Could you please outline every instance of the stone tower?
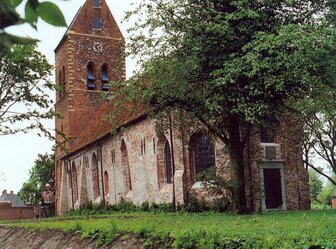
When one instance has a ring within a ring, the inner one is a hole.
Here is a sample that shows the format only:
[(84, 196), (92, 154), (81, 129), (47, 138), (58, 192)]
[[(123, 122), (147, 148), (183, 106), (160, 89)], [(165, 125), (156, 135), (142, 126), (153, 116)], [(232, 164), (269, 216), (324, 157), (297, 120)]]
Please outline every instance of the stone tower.
[[(125, 77), (125, 63), (124, 54), (123, 37), (105, 1), (106, 0), (86, 0), (85, 4), (80, 8), (61, 41), (55, 50), (56, 60), (56, 82), (60, 89), (56, 97), (56, 111), (63, 116), (60, 118), (56, 118), (56, 129), (62, 132), (66, 135), (70, 142), (66, 147), (71, 146), (71, 142), (79, 135), (90, 119), (95, 110), (102, 104), (100, 97), (104, 91), (110, 91), (108, 81), (122, 81)], [(62, 141), (62, 137), (57, 135), (57, 142)]]
[(66, 141), (63, 135), (56, 133), (56, 182), (59, 182), (59, 178), (61, 174), (59, 159), (66, 154), (66, 149), (71, 149), (71, 144), (78, 137), (89, 122), (95, 112), (104, 102), (101, 97), (105, 93), (109, 91), (111, 95), (113, 91), (108, 82), (117, 82), (125, 79), (125, 68), (124, 39), (120, 30), (109, 8), (104, 0), (86, 0), (83, 6), (81, 7), (55, 50), (56, 85), (60, 89), (56, 95), (56, 112), (61, 115), (55, 119), (56, 130), (64, 134), (67, 139)]

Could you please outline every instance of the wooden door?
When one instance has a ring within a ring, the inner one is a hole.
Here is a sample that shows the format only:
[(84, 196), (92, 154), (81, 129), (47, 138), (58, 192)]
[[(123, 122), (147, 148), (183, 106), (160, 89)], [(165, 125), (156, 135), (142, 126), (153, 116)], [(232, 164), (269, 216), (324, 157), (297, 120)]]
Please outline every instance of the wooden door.
[(282, 202), (282, 195), (281, 178), (281, 174), (280, 169), (264, 169), (264, 180), (265, 200), (266, 208), (269, 209), (276, 209), (281, 207), (283, 203)]

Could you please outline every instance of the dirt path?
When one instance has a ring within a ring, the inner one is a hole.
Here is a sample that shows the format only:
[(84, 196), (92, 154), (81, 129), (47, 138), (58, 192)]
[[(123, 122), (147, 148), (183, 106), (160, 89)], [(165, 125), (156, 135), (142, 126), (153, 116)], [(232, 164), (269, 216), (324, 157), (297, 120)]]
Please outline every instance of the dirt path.
[[(22, 228), (12, 228), (4, 226), (0, 226), (0, 248), (3, 249), (93, 249), (97, 248), (96, 246), (96, 242), (88, 239), (80, 240), (80, 236), (76, 234), (72, 233), (65, 235), (60, 231), (54, 230), (50, 230), (38, 231), (30, 232)], [(111, 245), (102, 247), (100, 247), (104, 249), (108, 248), (119, 249), (137, 249), (142, 247), (144, 240), (142, 239), (136, 238), (133, 236), (127, 236), (126, 240), (122, 237), (113, 242)]]

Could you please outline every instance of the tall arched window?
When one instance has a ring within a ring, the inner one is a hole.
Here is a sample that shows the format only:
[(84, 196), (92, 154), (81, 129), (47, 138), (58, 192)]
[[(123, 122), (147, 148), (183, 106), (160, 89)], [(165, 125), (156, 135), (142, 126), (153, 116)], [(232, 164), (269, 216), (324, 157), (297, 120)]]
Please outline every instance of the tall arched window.
[(94, 199), (95, 199), (100, 195), (99, 182), (99, 175), (98, 164), (97, 159), (95, 154), (93, 154), (92, 157), (92, 173), (93, 191)]
[(168, 183), (172, 183), (173, 181), (173, 173), (172, 162), (171, 151), (170, 146), (168, 141), (166, 139), (164, 150), (164, 160), (166, 175), (166, 182)]
[(109, 179), (107, 171), (105, 171), (104, 174), (104, 186), (105, 194), (106, 196), (109, 192)]
[(74, 201), (75, 203), (78, 199), (78, 191), (77, 176), (76, 167), (74, 161), (72, 164), (71, 171), (72, 183), (73, 195)]
[(125, 183), (126, 187), (126, 192), (132, 190), (132, 184), (130, 170), (128, 158), (128, 155), (126, 145), (124, 140), (122, 140), (121, 143), (121, 161), (124, 168)]
[(196, 176), (200, 172), (204, 171), (213, 166), (215, 166), (215, 151), (213, 142), (210, 139), (207, 135), (202, 134), (198, 134), (193, 137), (191, 142), (192, 144), (193, 154), (194, 160), (194, 168)]
[(87, 156), (84, 156), (83, 161), (83, 166), (81, 167), (82, 171), (81, 176), (82, 176), (81, 181), (81, 189), (77, 192), (79, 192), (79, 196), (81, 203), (81, 204), (88, 203), (88, 196), (87, 189), (88, 185), (87, 180), (87, 176), (88, 170), (87, 170), (89, 162)]
[(94, 66), (92, 62), (90, 62), (87, 66), (87, 89), (90, 90), (94, 90), (95, 88), (95, 79), (94, 70)]
[(108, 68), (106, 64), (103, 64), (102, 69), (102, 90), (104, 91), (108, 91), (109, 89), (109, 83), (108, 72)]

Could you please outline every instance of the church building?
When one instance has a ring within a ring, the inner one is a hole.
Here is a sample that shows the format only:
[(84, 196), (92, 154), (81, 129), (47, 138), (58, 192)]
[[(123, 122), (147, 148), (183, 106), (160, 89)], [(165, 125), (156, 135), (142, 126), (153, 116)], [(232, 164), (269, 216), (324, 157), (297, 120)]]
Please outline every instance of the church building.
[[(214, 165), (221, 174), (230, 178), (230, 161), (224, 145), (221, 141), (197, 128), (180, 129), (172, 128), (159, 133), (156, 120), (148, 115), (144, 110), (131, 110), (120, 117), (121, 122), (126, 129), (111, 133), (119, 127), (114, 127), (107, 117), (113, 107), (113, 98), (102, 98), (103, 95), (112, 96), (115, 89), (111, 89), (109, 81), (123, 82), (125, 78), (125, 49), (123, 36), (105, 0), (86, 0), (75, 16), (72, 22), (55, 50), (56, 60), (56, 82), (59, 89), (56, 98), (56, 111), (61, 115), (56, 118), (57, 140), (55, 173), (56, 177), (56, 213), (61, 214), (72, 209), (77, 209), (88, 203), (97, 204), (115, 204), (125, 200), (138, 205), (144, 202), (155, 203), (169, 203), (184, 204), (191, 195), (211, 201), (211, 197), (204, 188), (201, 182), (197, 181), (196, 175)], [(294, 210), (310, 208), (308, 174), (304, 167), (302, 157), (302, 145), (299, 133), (293, 127), (297, 122), (286, 116), (277, 123), (273, 136), (264, 136), (262, 131), (254, 138), (250, 148), (248, 174), (252, 180), (246, 187), (246, 196), (251, 210)]]

